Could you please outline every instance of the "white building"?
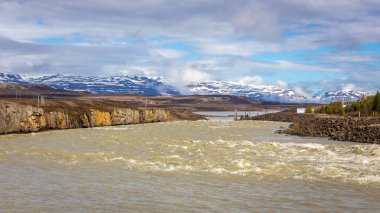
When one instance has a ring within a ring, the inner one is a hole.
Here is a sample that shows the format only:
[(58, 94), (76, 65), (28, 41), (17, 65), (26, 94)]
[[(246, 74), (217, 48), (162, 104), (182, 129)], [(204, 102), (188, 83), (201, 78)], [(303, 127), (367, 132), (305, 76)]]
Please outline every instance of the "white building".
[(298, 114), (302, 114), (306, 113), (306, 108), (297, 108), (297, 112)]

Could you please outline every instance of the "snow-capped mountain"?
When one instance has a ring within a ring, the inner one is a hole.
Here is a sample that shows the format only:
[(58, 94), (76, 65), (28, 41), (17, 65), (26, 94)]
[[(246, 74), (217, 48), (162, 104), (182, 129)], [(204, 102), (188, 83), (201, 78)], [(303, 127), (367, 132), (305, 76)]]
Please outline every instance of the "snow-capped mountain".
[(192, 94), (208, 95), (229, 95), (248, 96), (257, 99), (272, 101), (289, 102), (303, 102), (326, 103), (339, 100), (344, 101), (354, 101), (362, 98), (371, 94), (365, 91), (354, 90), (332, 91), (326, 92), (322, 92), (315, 94), (311, 95), (311, 97), (306, 97), (302, 95), (291, 89), (283, 89), (275, 86), (267, 85), (255, 86), (257, 85), (242, 85), (235, 83), (224, 82), (214, 81), (206, 81), (208, 82), (197, 83), (193, 83), (188, 86)]
[(25, 83), (24, 79), (22, 79), (22, 77), (20, 75), (11, 73), (0, 73), (0, 82), (7, 83)]
[(192, 94), (209, 95), (227, 95), (248, 96), (255, 99), (267, 100), (276, 101), (282, 101), (303, 102), (307, 101), (307, 98), (301, 95), (296, 94), (293, 90), (285, 89), (281, 89), (277, 87), (273, 86), (261, 86), (241, 85), (236, 83), (232, 83), (215, 81), (206, 81), (208, 82), (197, 83), (193, 83), (188, 86)]
[(326, 102), (337, 101), (335, 100), (348, 101), (355, 101), (367, 96), (371, 95), (371, 93), (365, 91), (355, 90), (345, 90), (341, 91), (335, 91), (325, 92), (319, 95), (319, 97), (322, 101)]
[(0, 82), (23, 84), (38, 84), (47, 85), (57, 89), (62, 89), (78, 91), (86, 91), (99, 94), (135, 94), (158, 95), (179, 95), (179, 93), (172, 87), (167, 84), (160, 78), (156, 78), (121, 76), (84, 76), (62, 75), (58, 74), (54, 75), (20, 75), (8, 73), (0, 73)]
[[(78, 91), (86, 91), (99, 94), (134, 94), (157, 95), (181, 95), (175, 88), (171, 86), (162, 78), (157, 78), (122, 76), (85, 76), (63, 75), (58, 74), (54, 75), (21, 75), (9, 73), (0, 73), (0, 82), (22, 84), (39, 84), (50, 86), (54, 88)], [(315, 102), (326, 103), (339, 100), (350, 101), (357, 100), (371, 94), (365, 91), (351, 90), (333, 91), (321, 92), (307, 97), (298, 93), (291, 89), (283, 89), (275, 86), (267, 85), (242, 85), (237, 83), (216, 81), (207, 81), (199, 83), (192, 83), (187, 86), (189, 90), (187, 94), (210, 95), (225, 95), (248, 96), (255, 99), (270, 101), (291, 102)]]

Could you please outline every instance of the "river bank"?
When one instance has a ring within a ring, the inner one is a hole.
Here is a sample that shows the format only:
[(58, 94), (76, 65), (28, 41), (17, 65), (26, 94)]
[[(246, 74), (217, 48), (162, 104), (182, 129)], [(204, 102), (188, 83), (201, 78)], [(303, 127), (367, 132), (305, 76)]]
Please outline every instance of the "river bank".
[(291, 124), (288, 129), (277, 131), (280, 133), (303, 136), (320, 137), (328, 137), (333, 140), (342, 141), (347, 141), (365, 143), (369, 143), (380, 144), (380, 118), (362, 117), (363, 118), (331, 116), (316, 114), (300, 114), (290, 111), (283, 111), (281, 112), (256, 116), (248, 118), (243, 118), (246, 120), (264, 120), (269, 121), (290, 122), (294, 124)]
[(0, 134), (37, 132), (40, 131), (56, 129), (67, 129), (122, 125), (143, 123), (162, 122), (180, 120), (194, 120), (205, 119), (200, 115), (196, 115), (188, 111), (179, 109), (142, 108), (132, 108), (104, 103), (90, 102), (92, 103), (78, 101), (74, 102), (55, 101), (50, 107), (38, 107), (30, 105), (26, 103), (19, 103), (8, 101), (0, 101)]

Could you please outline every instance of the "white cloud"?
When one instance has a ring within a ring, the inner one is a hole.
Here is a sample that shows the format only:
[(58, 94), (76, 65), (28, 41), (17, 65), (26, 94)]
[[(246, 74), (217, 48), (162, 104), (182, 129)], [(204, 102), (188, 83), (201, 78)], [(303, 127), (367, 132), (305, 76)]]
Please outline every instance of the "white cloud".
[(154, 55), (159, 55), (159, 56), (171, 59), (182, 58), (189, 54), (188, 53), (184, 51), (171, 49), (167, 49), (161, 48), (163, 49), (157, 49), (152, 51)]
[(293, 89), (294, 90), (296, 94), (303, 96), (310, 100), (313, 100), (312, 94), (309, 93), (305, 91), (302, 87), (298, 86), (294, 86)]
[(358, 55), (354, 53), (350, 54), (346, 54), (340, 53), (338, 55), (330, 54), (327, 55), (327, 59), (333, 61), (349, 63), (355, 63), (370, 62), (374, 62), (379, 61), (379, 59), (380, 57), (368, 56)]
[(154, 70), (149, 67), (140, 66), (136, 65), (116, 65), (118, 66), (112, 65), (107, 65), (109, 66), (104, 66), (102, 72), (103, 73), (107, 75), (119, 75), (138, 76), (153, 77), (157, 77), (158, 75), (157, 71)]
[(236, 83), (247, 86), (257, 86), (262, 84), (263, 82), (263, 78), (260, 76), (257, 75), (253, 76), (245, 76), (241, 78), (239, 78), (236, 82)]
[(186, 69), (182, 71), (183, 75), (182, 76), (182, 82), (186, 83), (199, 82), (207, 81), (211, 79), (211, 75), (207, 73), (198, 70), (190, 69)]
[[(379, 79), (380, 67), (373, 62), (379, 61), (377, 56), (368, 56), (354, 49), (363, 44), (380, 42), (380, 16), (376, 9), (380, 7), (380, 2), (375, 0), (342, 0), (330, 1), (326, 0), (314, 1), (292, 0), (277, 1), (241, 0), (232, 1), (208, 0), (179, 1), (159, 0), (124, 1), (120, 0), (85, 0), (77, 1), (55, 0), (2, 0), (0, 4), (0, 53), (1, 59), (0, 70), (19, 72), (46, 72), (91, 75), (120, 73), (150, 75), (161, 75), (165, 77), (175, 79), (180, 83), (187, 83), (185, 78), (198, 80), (205, 79), (227, 80), (247, 76), (256, 76), (258, 72), (262, 79), (249, 79), (254, 83), (266, 82), (266, 72), (282, 70), (289, 71), (340, 72), (346, 78), (341, 82), (372, 87), (380, 87)], [(284, 51), (305, 50), (315, 50), (324, 46), (333, 46), (338, 48), (334, 53), (317, 53), (311, 56), (305, 55), (296, 60), (273, 60), (268, 63), (250, 60), (252, 55), (263, 53), (280, 53)], [(52, 45), (35, 43), (32, 39), (49, 37), (65, 38), (73, 42)], [(187, 51), (162, 48), (167, 43), (186, 43), (192, 47), (191, 51)], [(303, 63), (303, 57), (311, 57), (313, 64)], [(286, 79), (277, 80), (277, 85), (285, 87)], [(75, 35), (83, 38), (83, 42), (75, 42)], [(284, 31), (295, 35), (283, 36)], [(185, 59), (193, 53), (195, 57), (191, 59)], [(305, 27), (311, 23), (317, 27)]]
[(316, 65), (311, 65), (296, 63), (289, 61), (281, 60), (277, 60), (279, 61), (273, 61), (273, 64), (261, 64), (258, 66), (265, 67), (270, 67), (273, 69), (279, 69), (295, 71), (311, 71), (330, 72), (338, 72), (342, 71), (338, 68), (320, 67), (322, 66)]
[(280, 79), (276, 81), (276, 85), (281, 88), (288, 88), (288, 83), (285, 81)]
[(350, 83), (349, 84), (343, 85), (342, 89), (344, 90), (342, 91), (348, 91), (357, 89), (359, 88), (354, 85), (355, 84)]

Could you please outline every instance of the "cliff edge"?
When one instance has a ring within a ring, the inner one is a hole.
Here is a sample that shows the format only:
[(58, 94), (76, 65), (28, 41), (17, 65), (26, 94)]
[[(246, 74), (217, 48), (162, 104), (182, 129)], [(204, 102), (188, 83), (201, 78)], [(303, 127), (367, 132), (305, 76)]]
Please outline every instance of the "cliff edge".
[(83, 128), (105, 126), (136, 124), (141, 123), (162, 122), (180, 120), (197, 120), (204, 118), (184, 110), (176, 109), (143, 108), (109, 107), (111, 106), (97, 108), (96, 106), (91, 107), (71, 108), (66, 106), (64, 107), (45, 108), (32, 106), (33, 105), (23, 104), (7, 101), (0, 101), (0, 134), (15, 133), (21, 133), (36, 132), (44, 130), (57, 129), (62, 129)]

